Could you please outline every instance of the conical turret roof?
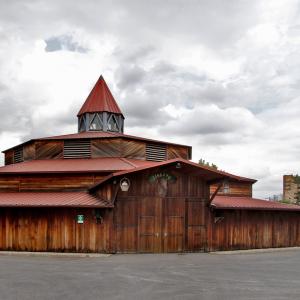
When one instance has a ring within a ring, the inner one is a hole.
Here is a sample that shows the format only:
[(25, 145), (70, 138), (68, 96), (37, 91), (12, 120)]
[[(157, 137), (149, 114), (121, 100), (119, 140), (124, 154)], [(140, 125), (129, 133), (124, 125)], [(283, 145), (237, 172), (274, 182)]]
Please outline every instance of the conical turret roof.
[(122, 112), (119, 107), (111, 92), (106, 83), (102, 75), (101, 75), (80, 110), (77, 116), (80, 116), (85, 113), (105, 112), (109, 112), (117, 114), (121, 114), (123, 116)]

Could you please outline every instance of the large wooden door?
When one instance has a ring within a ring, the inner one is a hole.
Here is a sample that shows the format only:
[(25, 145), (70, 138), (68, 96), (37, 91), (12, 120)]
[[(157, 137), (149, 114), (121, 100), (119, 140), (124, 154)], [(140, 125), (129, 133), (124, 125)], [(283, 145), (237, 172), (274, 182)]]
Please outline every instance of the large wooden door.
[(177, 198), (145, 197), (140, 200), (139, 231), (138, 244), (139, 252), (182, 252), (184, 249), (185, 227), (185, 198)]
[(207, 242), (205, 219), (206, 211), (205, 201), (198, 198), (170, 197), (146, 197), (137, 197), (119, 198), (115, 210), (114, 225), (115, 223), (116, 252), (123, 252), (158, 253), (165, 252), (200, 251), (205, 250)]

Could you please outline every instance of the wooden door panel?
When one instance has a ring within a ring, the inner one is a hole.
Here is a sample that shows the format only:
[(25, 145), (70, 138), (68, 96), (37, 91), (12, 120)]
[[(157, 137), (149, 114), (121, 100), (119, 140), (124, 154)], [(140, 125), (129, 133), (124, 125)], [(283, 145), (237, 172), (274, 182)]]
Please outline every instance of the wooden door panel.
[(161, 202), (160, 198), (156, 197), (145, 197), (140, 199), (140, 205), (139, 228), (139, 252), (161, 252)]
[(204, 226), (189, 226), (188, 229), (187, 236), (188, 234), (187, 245), (187, 250), (192, 251), (204, 251), (207, 246), (206, 237), (206, 227)]
[(184, 235), (184, 217), (180, 216), (166, 216), (165, 218), (164, 247), (164, 251), (167, 252), (179, 252), (183, 251)]
[(205, 221), (207, 208), (204, 200), (197, 198), (187, 199), (187, 230), (186, 249), (189, 251), (204, 251), (207, 246), (207, 230)]
[(117, 228), (116, 233), (118, 243), (117, 244), (117, 251), (120, 252), (127, 253), (136, 252), (137, 248), (136, 230), (136, 226), (127, 226), (123, 227)]
[(185, 225), (185, 198), (164, 198), (163, 213), (163, 246), (164, 252), (180, 252), (184, 250)]
[(117, 252), (122, 252), (126, 253), (131, 252), (137, 252), (137, 242), (138, 220), (138, 205), (139, 203), (136, 198), (121, 198), (117, 200), (114, 219), (115, 224), (115, 228), (116, 248)]
[(139, 249), (140, 252), (153, 252), (154, 250), (154, 245), (155, 239), (154, 241), (155, 235), (155, 216), (140, 216), (140, 232), (139, 236), (140, 240)]

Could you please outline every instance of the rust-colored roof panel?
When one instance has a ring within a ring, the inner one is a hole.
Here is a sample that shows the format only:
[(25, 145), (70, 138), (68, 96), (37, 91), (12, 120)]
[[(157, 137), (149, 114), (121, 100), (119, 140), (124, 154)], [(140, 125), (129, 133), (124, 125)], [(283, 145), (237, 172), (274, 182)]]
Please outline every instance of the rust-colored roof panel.
[(124, 170), (130, 170), (138, 167), (142, 165), (148, 165), (152, 163), (140, 160), (128, 159), (112, 157), (113, 158), (104, 158), (82, 159), (63, 159), (41, 160), (34, 160), (0, 167), (0, 174), (30, 173), (69, 173), (92, 172), (112, 172)]
[(104, 112), (110, 112), (123, 115), (118, 105), (106, 83), (102, 75), (101, 75), (89, 95), (79, 112), (78, 115), (79, 116), (85, 113), (90, 113), (106, 111)]
[(5, 193), (0, 192), (0, 207), (91, 207), (98, 208), (113, 207), (109, 203), (85, 192), (33, 192)]
[(216, 196), (213, 200), (211, 206), (216, 209), (247, 210), (268, 210), (291, 211), (300, 211), (300, 206), (291, 204), (286, 204), (270, 201), (252, 198), (250, 197), (245, 197), (223, 196)]
[(254, 183), (257, 181), (254, 179), (239, 176), (222, 171), (207, 167), (191, 161), (180, 158), (176, 158), (174, 159), (168, 160), (160, 162), (154, 162), (150, 165), (140, 165), (138, 168), (129, 170), (125, 170), (114, 173), (114, 176), (118, 176), (139, 171), (146, 169), (155, 167), (159, 167), (180, 162), (189, 166), (197, 168), (199, 171), (207, 171), (212, 174), (219, 175), (220, 175), (219, 178), (224, 178), (233, 179), (239, 181), (244, 181), (252, 183)]
[[(124, 138), (134, 140), (157, 143), (161, 143), (169, 145), (174, 145), (186, 147), (191, 148), (191, 146), (186, 145), (167, 142), (148, 138), (144, 138), (142, 137), (129, 135), (121, 133), (112, 132), (108, 132), (97, 131), (93, 132), (83, 132), (71, 134), (47, 137), (38, 139), (36, 140), (55, 140), (76, 139), (87, 139), (94, 138), (92, 139), (99, 138)], [(6, 151), (9, 150), (8, 148)]]

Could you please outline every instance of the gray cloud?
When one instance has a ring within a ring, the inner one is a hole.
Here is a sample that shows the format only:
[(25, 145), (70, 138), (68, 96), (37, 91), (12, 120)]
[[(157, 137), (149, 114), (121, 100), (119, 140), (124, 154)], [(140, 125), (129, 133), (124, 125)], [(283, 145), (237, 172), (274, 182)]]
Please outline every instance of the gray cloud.
[(77, 52), (84, 53), (88, 52), (88, 49), (78, 44), (78, 42), (74, 41), (73, 37), (69, 35), (61, 35), (63, 36), (59, 36), (51, 37), (45, 40), (46, 44), (45, 48), (46, 52), (52, 52), (64, 50), (73, 52)]
[(116, 73), (118, 87), (122, 90), (127, 88), (131, 88), (136, 86), (140, 86), (142, 81), (146, 76), (146, 71), (142, 68), (136, 65), (123, 65), (122, 68), (119, 68)]

